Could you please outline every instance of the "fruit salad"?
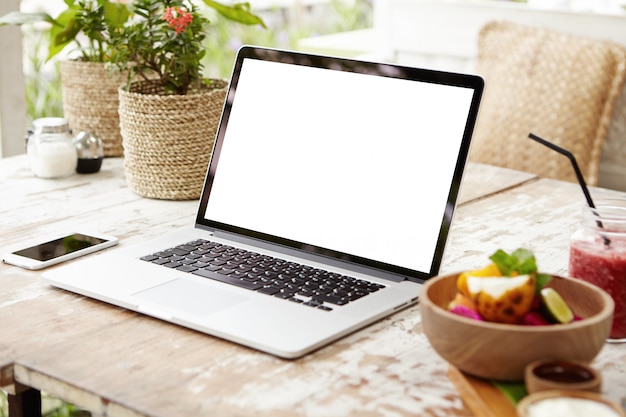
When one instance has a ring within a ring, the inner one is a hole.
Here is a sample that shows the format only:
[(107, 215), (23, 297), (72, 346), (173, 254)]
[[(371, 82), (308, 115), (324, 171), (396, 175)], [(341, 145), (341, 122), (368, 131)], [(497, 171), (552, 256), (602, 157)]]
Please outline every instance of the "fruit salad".
[(450, 312), (472, 319), (511, 324), (544, 325), (563, 323), (568, 323), (577, 319), (565, 301), (554, 289), (546, 286), (553, 279), (551, 275), (538, 273), (535, 258), (532, 252), (521, 247), (510, 254), (500, 249), (489, 258), (492, 262), (481, 269), (463, 272), (458, 276), (456, 284), (458, 292), (447, 308)]

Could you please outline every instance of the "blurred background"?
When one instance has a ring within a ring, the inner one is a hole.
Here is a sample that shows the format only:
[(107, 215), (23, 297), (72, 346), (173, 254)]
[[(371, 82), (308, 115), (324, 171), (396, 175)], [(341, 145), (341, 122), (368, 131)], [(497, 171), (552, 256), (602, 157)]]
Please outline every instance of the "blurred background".
[[(211, 29), (206, 39), (207, 55), (204, 63), (206, 77), (229, 78), (236, 51), (244, 44), (296, 49), (300, 40), (334, 33), (372, 27), (372, 0), (251, 0), (250, 4), (253, 12), (264, 19), (268, 29), (257, 27), (249, 27), (231, 22), (223, 18), (212, 10), (205, 10), (211, 21)], [(70, 58), (73, 51), (69, 51), (45, 63), (48, 48), (47, 39), (36, 25), (23, 26), (23, 67), (26, 89), (26, 108), (29, 122), (39, 117), (62, 116), (59, 68), (59, 60)], [(43, 11), (55, 17), (65, 8), (63, 0), (21, 0), (20, 11), (36, 12)]]
[[(242, 26), (226, 20), (210, 9), (206, 11), (212, 25), (206, 40), (205, 76), (229, 78), (236, 50), (242, 45), (248, 44), (395, 62), (406, 65), (419, 66), (455, 71), (472, 71), (476, 37), (479, 26), (489, 19), (510, 19), (588, 36), (608, 38), (626, 45), (624, 29), (613, 31), (611, 27), (626, 27), (625, 0), (249, 0), (252, 11), (264, 19), (268, 28)], [(38, 25), (26, 25), (20, 29), (16, 27), (0, 27), (0, 46), (3, 56), (0, 66), (0, 158), (24, 152), (22, 137), (34, 118), (62, 115), (59, 61), (72, 57), (72, 51), (65, 51), (46, 63), (47, 39)], [(65, 8), (63, 0), (0, 0), (0, 15), (19, 9), (26, 12), (44, 11), (55, 17)], [(601, 16), (600, 20), (589, 20), (590, 16)], [(230, 4), (237, 0), (222, 0)]]

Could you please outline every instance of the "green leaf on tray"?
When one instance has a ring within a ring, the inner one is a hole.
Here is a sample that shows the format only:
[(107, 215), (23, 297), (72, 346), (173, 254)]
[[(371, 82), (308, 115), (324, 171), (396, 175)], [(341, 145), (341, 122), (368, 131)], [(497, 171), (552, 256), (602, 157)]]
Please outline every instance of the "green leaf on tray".
[(491, 381), (494, 386), (499, 390), (515, 405), (523, 398), (528, 395), (524, 382), (511, 382)]

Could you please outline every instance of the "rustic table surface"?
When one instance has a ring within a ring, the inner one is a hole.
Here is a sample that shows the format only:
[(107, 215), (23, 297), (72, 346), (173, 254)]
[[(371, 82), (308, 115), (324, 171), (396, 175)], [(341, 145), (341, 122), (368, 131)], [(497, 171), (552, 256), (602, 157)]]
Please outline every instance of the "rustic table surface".
[[(41, 390), (102, 415), (115, 416), (379, 416), (472, 416), (448, 376), (448, 364), (434, 352), (423, 333), (418, 306), (410, 307), (298, 360), (286, 360), (45, 285), (40, 281), (40, 273), (2, 264), (0, 268), (0, 387), (19, 400), (23, 392)], [(132, 244), (180, 227), (193, 225), (197, 201), (164, 201), (141, 198), (126, 188), (122, 158), (105, 159), (101, 172), (55, 180), (34, 179), (24, 156), (0, 159), (0, 253), (38, 241), (42, 235), (54, 235), (83, 227), (120, 237), (120, 245)], [(467, 169), (441, 272), (449, 272), (482, 266), (489, 255), (499, 248), (511, 250), (524, 245), (534, 251), (542, 271), (566, 274), (569, 236), (576, 229), (584, 199), (578, 186), (501, 168), (472, 164)], [(626, 396), (626, 346), (606, 345), (594, 362), (605, 378), (603, 394), (620, 403)], [(593, 197), (624, 194), (592, 188)]]

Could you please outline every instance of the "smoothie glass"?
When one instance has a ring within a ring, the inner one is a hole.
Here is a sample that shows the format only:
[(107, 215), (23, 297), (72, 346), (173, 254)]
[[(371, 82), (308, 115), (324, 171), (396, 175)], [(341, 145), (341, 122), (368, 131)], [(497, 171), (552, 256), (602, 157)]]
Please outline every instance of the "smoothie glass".
[(569, 267), (568, 276), (579, 278), (591, 283), (605, 290), (615, 300), (615, 307), (612, 327), (608, 341), (616, 343), (626, 342), (626, 199), (597, 200), (595, 209), (586, 206), (583, 210), (583, 218), (580, 229), (575, 232), (571, 239), (570, 246)]

